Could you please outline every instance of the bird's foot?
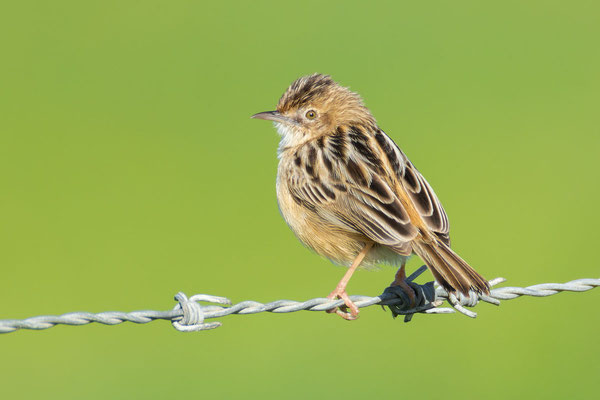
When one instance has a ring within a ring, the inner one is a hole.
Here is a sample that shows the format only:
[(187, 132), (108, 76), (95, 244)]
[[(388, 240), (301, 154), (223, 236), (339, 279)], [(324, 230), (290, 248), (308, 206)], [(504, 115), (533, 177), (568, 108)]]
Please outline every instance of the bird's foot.
[(398, 271), (395, 276), (395, 280), (391, 284), (390, 286), (398, 286), (402, 288), (409, 298), (411, 308), (414, 308), (416, 305), (416, 295), (414, 291), (406, 281), (405, 266), (404, 268), (404, 264)]
[[(332, 313), (334, 312), (338, 315), (347, 320), (357, 320), (359, 312), (359, 308), (352, 302), (345, 290), (345, 288), (338, 287), (327, 296), (328, 299), (339, 299), (343, 300), (345, 304), (334, 309), (327, 310), (328, 313)], [(347, 310), (350, 309), (350, 312)]]

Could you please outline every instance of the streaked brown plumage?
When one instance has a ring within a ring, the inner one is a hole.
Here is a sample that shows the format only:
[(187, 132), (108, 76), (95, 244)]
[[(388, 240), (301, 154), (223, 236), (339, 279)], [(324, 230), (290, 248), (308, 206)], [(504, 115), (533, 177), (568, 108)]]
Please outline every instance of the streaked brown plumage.
[(277, 111), (259, 113), (252, 117), (274, 121), (281, 136), (277, 185), (277, 195), (281, 213), (292, 230), (305, 245), (336, 263), (351, 266), (348, 272), (330, 296), (344, 299), (352, 313), (337, 312), (348, 320), (356, 318), (358, 311), (345, 292), (345, 287), (352, 273), (358, 266), (384, 263), (402, 266), (395, 283), (404, 286), (404, 263), (413, 252), (420, 256), (432, 272), (437, 282), (449, 291), (467, 294), (471, 290), (482, 293), (489, 293), (488, 282), (450, 249), (448, 217), (432, 188), (400, 149), (379, 127), (359, 95), (336, 83), (327, 75), (316, 74), (297, 79), (278, 100)]

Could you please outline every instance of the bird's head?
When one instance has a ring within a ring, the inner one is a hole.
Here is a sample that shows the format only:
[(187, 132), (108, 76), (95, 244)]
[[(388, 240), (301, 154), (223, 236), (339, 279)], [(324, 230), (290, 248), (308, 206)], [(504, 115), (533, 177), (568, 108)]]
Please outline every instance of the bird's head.
[(282, 143), (284, 147), (293, 146), (323, 135), (334, 134), (339, 126), (352, 125), (375, 126), (376, 122), (369, 111), (364, 105), (359, 95), (333, 81), (329, 75), (314, 74), (309, 76), (302, 77), (293, 82), (279, 100), (276, 111), (261, 112), (252, 116), (254, 118), (273, 121), (282, 137)]

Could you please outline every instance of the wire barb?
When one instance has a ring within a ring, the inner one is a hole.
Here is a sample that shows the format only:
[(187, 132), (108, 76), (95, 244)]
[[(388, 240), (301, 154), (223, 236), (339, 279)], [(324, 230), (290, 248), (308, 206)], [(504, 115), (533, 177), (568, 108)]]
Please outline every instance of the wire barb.
[[(316, 298), (301, 302), (286, 300), (279, 300), (265, 304), (253, 301), (245, 301), (233, 305), (228, 298), (199, 294), (188, 297), (181, 292), (174, 297), (177, 302), (172, 311), (161, 311), (147, 310), (128, 312), (103, 312), (95, 314), (86, 312), (76, 312), (55, 316), (38, 316), (20, 320), (0, 320), (0, 333), (10, 333), (21, 329), (40, 330), (47, 329), (59, 324), (68, 325), (84, 325), (94, 322), (109, 325), (131, 322), (142, 324), (157, 320), (170, 320), (174, 328), (183, 332), (188, 332), (214, 329), (221, 326), (220, 322), (205, 322), (206, 319), (223, 317), (232, 314), (253, 314), (262, 312), (287, 313), (303, 310), (312, 311), (325, 311), (343, 305), (343, 300), (335, 300), (324, 298)], [(408, 296), (399, 286), (389, 287), (379, 296), (374, 297), (364, 296), (349, 296), (359, 309), (374, 305), (388, 306), (393, 316), (404, 315), (404, 321), (409, 322), (416, 313), (433, 314), (444, 314), (458, 312), (473, 318), (478, 315), (465, 307), (474, 307), (481, 301), (500, 306), (500, 300), (511, 300), (522, 296), (545, 297), (566, 291), (575, 292), (584, 292), (600, 286), (600, 279), (579, 279), (564, 283), (548, 283), (535, 285), (523, 288), (519, 287), (504, 287), (492, 289), (489, 296), (471, 293), (469, 296), (449, 294), (442, 288), (431, 282), (421, 285), (413, 282), (427, 267), (421, 267), (405, 280), (416, 293), (416, 304), (412, 305)], [(489, 281), (491, 288), (504, 282), (505, 278), (497, 278)], [(438, 307), (447, 300), (453, 308)], [(199, 302), (213, 303), (200, 306)]]
[(186, 332), (214, 329), (219, 327), (223, 324), (219, 322), (204, 323), (204, 312), (203, 308), (198, 302), (203, 301), (231, 306), (232, 304), (230, 300), (226, 298), (208, 295), (198, 294), (189, 298), (182, 292), (180, 292), (175, 295), (175, 299), (179, 303), (174, 307), (173, 311), (177, 311), (181, 310), (182, 316), (172, 319), (172, 324), (175, 329), (179, 331)]

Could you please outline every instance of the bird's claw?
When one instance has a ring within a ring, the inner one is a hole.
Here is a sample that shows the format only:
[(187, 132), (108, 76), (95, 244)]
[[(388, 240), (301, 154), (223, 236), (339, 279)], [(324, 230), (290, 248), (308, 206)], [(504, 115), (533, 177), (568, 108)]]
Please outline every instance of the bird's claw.
[(409, 299), (411, 308), (415, 307), (417, 303), (416, 293), (415, 292), (406, 281), (406, 277), (405, 270), (403, 265), (396, 274), (394, 282), (392, 282), (390, 286), (397, 286), (401, 287), (408, 297)]
[[(327, 313), (332, 313), (334, 312), (338, 315), (347, 320), (357, 320), (359, 312), (359, 308), (355, 305), (349, 297), (345, 290), (341, 290), (337, 288), (326, 298), (333, 299), (340, 299), (344, 301), (344, 305), (328, 310), (327, 309)], [(350, 309), (350, 312), (347, 310)]]

